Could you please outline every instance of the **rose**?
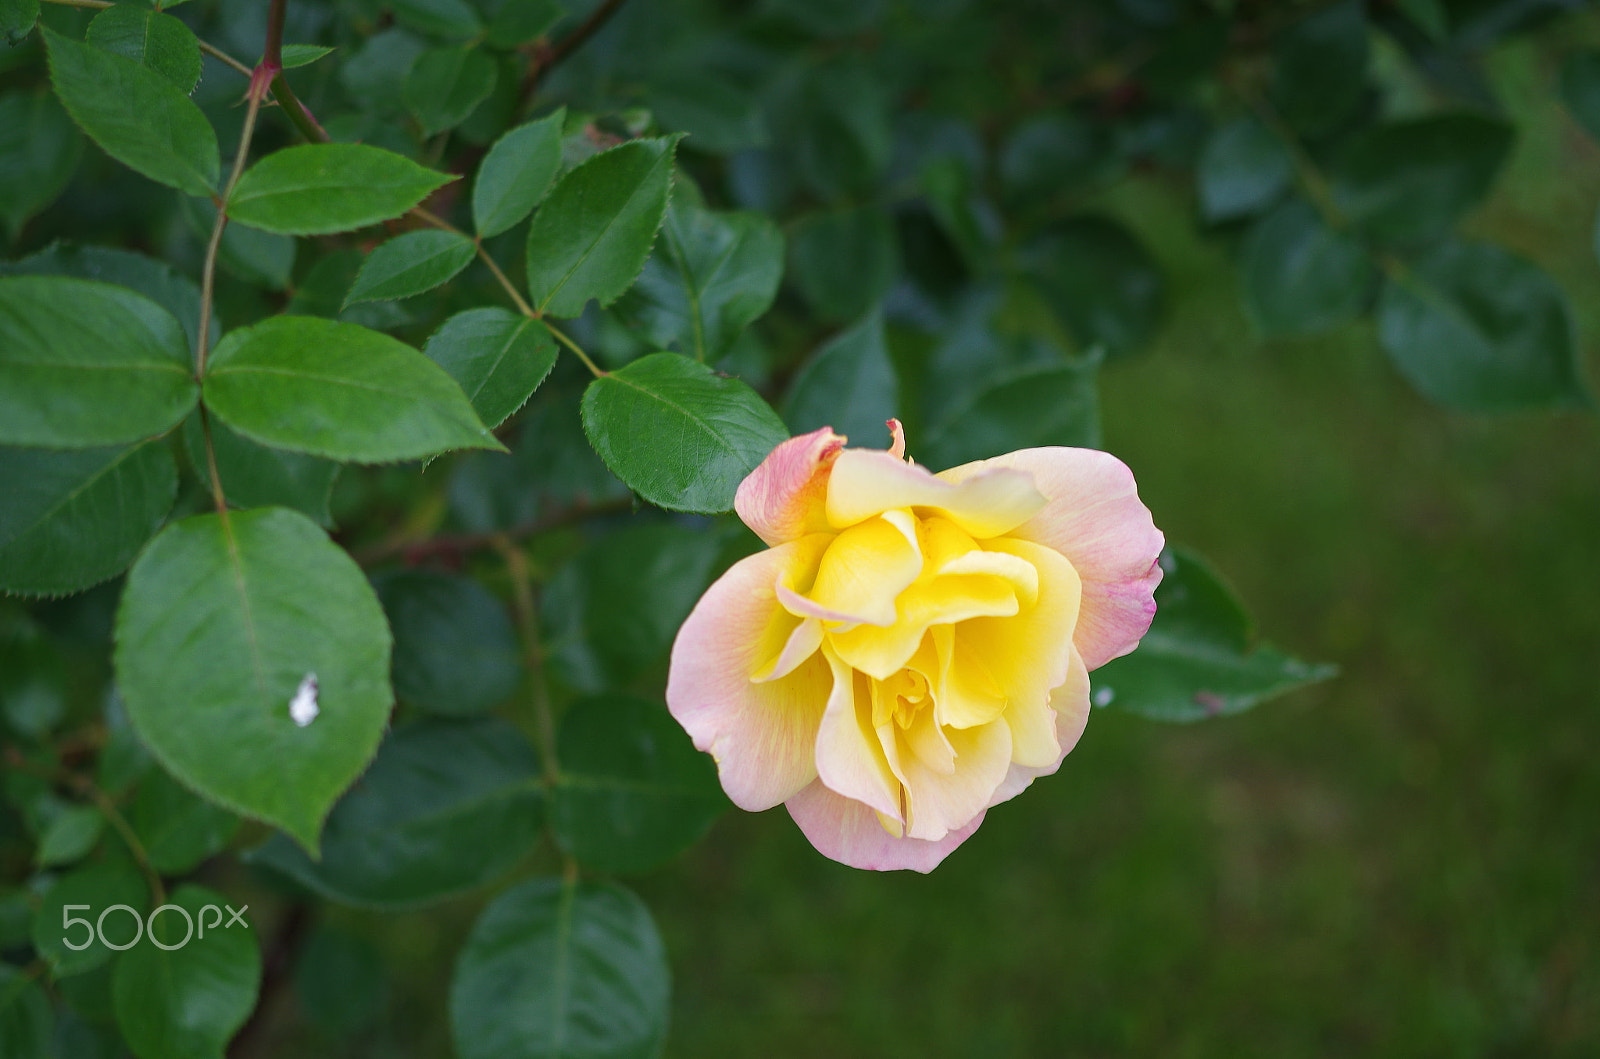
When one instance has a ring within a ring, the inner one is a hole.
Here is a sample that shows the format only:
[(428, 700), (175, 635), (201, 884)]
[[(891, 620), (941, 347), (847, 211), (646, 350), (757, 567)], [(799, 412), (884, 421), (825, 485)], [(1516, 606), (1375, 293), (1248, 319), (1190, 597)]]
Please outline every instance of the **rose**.
[(861, 868), (930, 870), (979, 827), (987, 809), (1056, 770), (1083, 730), (1089, 710), (1088, 671), (1133, 649), (1151, 624), (1162, 541), (1125, 465), (1102, 451), (1059, 447), (1030, 449), (932, 474), (906, 459), (900, 423), (891, 419), (890, 450), (844, 449), (845, 439), (826, 428), (782, 442), (739, 486), (734, 508), (770, 548), (739, 561), (705, 592), (674, 640), (667, 692), (668, 707), (700, 748), (714, 755), (724, 789), (736, 806), (756, 812), (784, 803), (813, 846), (830, 858)]

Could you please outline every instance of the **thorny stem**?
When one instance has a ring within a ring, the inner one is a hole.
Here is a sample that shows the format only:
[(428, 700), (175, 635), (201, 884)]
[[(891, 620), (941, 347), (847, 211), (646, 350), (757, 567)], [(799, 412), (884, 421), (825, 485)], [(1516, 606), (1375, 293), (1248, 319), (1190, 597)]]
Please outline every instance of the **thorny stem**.
[(518, 114), (526, 109), (540, 83), (550, 70), (566, 59), (603, 27), (626, 0), (605, 0), (579, 27), (543, 54), (538, 56), (523, 83), (517, 110)]
[(533, 592), (527, 560), (518, 546), (503, 534), (495, 537), (491, 543), (504, 559), (511, 578), (514, 609), (522, 638), (526, 663), (530, 673), (530, 690), (538, 732), (545, 782), (547, 786), (557, 782), (560, 772), (556, 754), (555, 729), (543, 664), (543, 648), (539, 641), (539, 626), (536, 600)]

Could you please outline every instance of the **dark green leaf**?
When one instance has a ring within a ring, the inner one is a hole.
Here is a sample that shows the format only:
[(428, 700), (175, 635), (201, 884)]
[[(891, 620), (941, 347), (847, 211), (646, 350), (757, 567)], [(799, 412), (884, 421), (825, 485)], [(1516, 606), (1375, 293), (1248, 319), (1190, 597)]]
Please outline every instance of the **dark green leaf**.
[(18, 44), (30, 33), (39, 16), (39, 0), (0, 0), (0, 36), (10, 45)]
[[(170, 525), (147, 547), (130, 572), (117, 617), (115, 672), (131, 721), (144, 743), (173, 776), (218, 804), (283, 828), (314, 851), (321, 824), (333, 802), (361, 772), (378, 746), (394, 698), (389, 684), (390, 638), (381, 608), (359, 567), (306, 517), (277, 507), (232, 513), (225, 522), (216, 515), (195, 516)], [(309, 693), (319, 712), (303, 725), (291, 716), (291, 704), (302, 705)]]
[(497, 77), (497, 66), (487, 55), (470, 46), (431, 49), (422, 53), (411, 66), (404, 83), (403, 96), (408, 109), (420, 124), (424, 136), (431, 136), (459, 125), (493, 92)]
[(398, 697), (431, 713), (452, 717), (483, 713), (508, 700), (516, 691), (523, 675), (517, 636), (501, 603), (474, 580), (457, 575), (415, 570), (382, 575), (374, 583), (395, 639), (393, 682)]
[(399, 235), (378, 246), (367, 256), (345, 301), (345, 305), (366, 301), (394, 300), (423, 293), (447, 282), (467, 267), (476, 255), (476, 247), (472, 240), (460, 233), (445, 230), (425, 229)]
[(505, 874), (539, 842), (542, 831), (542, 795), (535, 756), (525, 737), (503, 721), (487, 718), (462, 721), (427, 720), (394, 731), (361, 781), (333, 810), (324, 836), (321, 861), (315, 862), (280, 834), (248, 857), (286, 874), (320, 894), (340, 902), (367, 907), (394, 908), (424, 904), (486, 884)]
[(64, 106), (85, 132), (112, 157), (155, 181), (196, 196), (211, 196), (216, 188), (220, 164), (216, 134), (197, 106), (169, 78), (127, 58), (91, 45), (78, 43), (44, 28), (53, 85)]
[(393, 152), (360, 144), (305, 144), (272, 152), (245, 172), (229, 200), (226, 211), (232, 220), (271, 232), (294, 235), (326, 234), (357, 229), (398, 217), (455, 177), (429, 170)]
[(0, 217), (14, 240), (27, 220), (51, 204), (61, 194), (75, 170), (82, 153), (82, 138), (56, 97), (47, 91), (12, 91), (0, 96)]
[[(188, 349), (196, 346), (201, 291), (197, 283), (168, 264), (133, 252), (107, 247), (54, 243), (43, 251), (17, 262), (0, 262), (0, 275), (55, 275), (100, 281), (131, 289), (161, 306), (181, 323), (186, 334)], [(211, 329), (213, 342), (220, 337), (220, 326), (213, 320)]]
[(1267, 335), (1304, 335), (1333, 328), (1362, 314), (1369, 303), (1376, 275), (1365, 249), (1352, 237), (1329, 228), (1310, 204), (1298, 199), (1287, 201), (1256, 222), (1241, 245), (1241, 266), (1246, 309), (1260, 330)]
[(1037, 115), (1020, 125), (1007, 140), (999, 158), (999, 169), (1007, 200), (1026, 207), (1054, 197), (1064, 189), (1088, 183), (1106, 174), (1111, 153), (1105, 134), (1071, 113)]
[(345, 461), (380, 462), (418, 458), (454, 448), (501, 448), (479, 421), (459, 387), (441, 369), (412, 348), (377, 331), (313, 317), (280, 316), (226, 334), (211, 357), (204, 382), (205, 405), (236, 431), (261, 444)]
[(132, 291), (102, 283), (55, 277), (20, 276), (0, 279), (0, 444), (84, 448), (129, 443), (167, 432), (186, 415), (197, 397), (183, 329), (166, 310)]
[(712, 758), (700, 752), (661, 703), (614, 695), (576, 702), (563, 717), (557, 749), (562, 771), (552, 794), (552, 825), (560, 847), (586, 867), (605, 872), (629, 873), (649, 870), (679, 855), (697, 841), (726, 806)]
[(1048, 227), (1031, 241), (1024, 253), (1025, 267), (1051, 308), (1084, 350), (1100, 347), (1113, 356), (1135, 350), (1151, 338), (1159, 324), (1164, 298), (1164, 278), (1157, 264), (1134, 235), (1117, 222), (1101, 217), (1080, 217)]
[(332, 252), (317, 261), (298, 284), (284, 313), (291, 315), (321, 316), (378, 330), (398, 328), (415, 322), (413, 316), (400, 304), (392, 302), (363, 303), (345, 308), (343, 302), (365, 259), (359, 250), (351, 248)]
[[(515, 128), (502, 135), (489, 150), (479, 167), (473, 190), (472, 205), (475, 227), (480, 237), (487, 238), (508, 230), (529, 215), (549, 191), (560, 164), (560, 139), (565, 120), (566, 108), (559, 108), (544, 118)], [(508, 6), (521, 6), (515, 2)]]
[(656, 523), (630, 527), (604, 537), (555, 574), (546, 592), (544, 611), (552, 669), (566, 684), (589, 693), (625, 686), (650, 667), (663, 662), (677, 630), (709, 582), (723, 543), (714, 535), (678, 525)]
[(984, 267), (999, 233), (992, 207), (975, 192), (972, 174), (961, 159), (951, 156), (940, 156), (923, 167), (920, 180), (928, 208), (947, 238), (957, 247), (968, 266), (976, 271)]
[(344, 88), (355, 101), (378, 114), (403, 112), (402, 90), (405, 75), (414, 61), (425, 49), (424, 43), (411, 33), (397, 27), (391, 27), (371, 36), (344, 61), (339, 65), (337, 75)]
[(688, 69), (655, 75), (650, 102), (661, 129), (686, 133), (686, 146), (707, 153), (725, 155), (766, 145), (770, 139), (759, 105), (759, 98), (744, 88), (717, 76), (715, 71), (692, 64)]
[(371, 1024), (382, 1012), (385, 999), (385, 969), (382, 953), (362, 938), (321, 923), (312, 931), (296, 961), (294, 971), (295, 999), (310, 1020), (320, 1028), (342, 1035)]
[(451, 985), (450, 1009), (456, 1052), (463, 1059), (648, 1059), (659, 1054), (667, 1024), (670, 978), (664, 946), (646, 907), (631, 892), (610, 884), (535, 878), (497, 896), (480, 917), (461, 952)]
[(199, 44), (193, 32), (173, 16), (132, 5), (119, 4), (102, 10), (90, 23), (87, 30), (88, 42), (115, 54), (128, 58), (167, 78), (186, 95), (193, 92), (200, 78), (202, 61)]
[(58, 813), (49, 823), (41, 836), (35, 859), (39, 866), (46, 867), (75, 863), (88, 854), (99, 840), (105, 825), (105, 818), (98, 809), (91, 806), (71, 806)]
[[(232, 505), (244, 508), (274, 506), (294, 508), (325, 527), (333, 525), (328, 503), (340, 464), (301, 453), (268, 448), (243, 437), (215, 418), (210, 425), (212, 445), (226, 499)], [(210, 488), (210, 474), (200, 419), (197, 414), (185, 422), (183, 434), (190, 461), (205, 487)]]
[[(56, 980), (90, 971), (108, 962), (114, 954), (94, 928), (100, 915), (115, 905), (126, 905), (142, 916), (148, 906), (148, 891), (144, 879), (132, 860), (113, 858), (82, 865), (59, 877), (44, 894), (33, 921), (32, 939), (35, 949), (49, 965)], [(110, 913), (106, 920), (107, 935), (114, 944), (120, 944), (132, 931), (125, 912)], [(70, 919), (88, 919), (89, 927), (66, 921)]]
[(51, 1059), (55, 1053), (52, 1044), (54, 1013), (44, 992), (28, 973), (9, 964), (0, 963), (0, 1053), (11, 1059)]
[(1157, 613), (1151, 627), (1133, 654), (1110, 661), (1092, 676), (1092, 703), (1127, 710), (1156, 720), (1186, 722), (1243, 711), (1281, 693), (1334, 676), (1337, 667), (1303, 663), (1263, 643), (1252, 647), (1253, 634), (1248, 617), (1234, 595), (1202, 560), (1190, 553), (1170, 550), (1162, 555), (1163, 580), (1156, 592)]
[(878, 207), (864, 206), (811, 215), (797, 224), (790, 245), (790, 261), (793, 279), (812, 310), (826, 319), (837, 322), (856, 319), (882, 300), (899, 272), (900, 264), (893, 226), (886, 211)]
[(1503, 121), (1466, 113), (1416, 119), (1366, 128), (1345, 145), (1330, 173), (1332, 192), (1340, 211), (1361, 230), (1380, 242), (1396, 244), (1427, 242), (1446, 234), (1460, 217), (1485, 194), (1512, 147), (1513, 130)]
[(1591, 136), (1600, 141), (1600, 51), (1586, 50), (1572, 53), (1563, 65), (1560, 76), (1561, 96), (1572, 114)]
[(152, 867), (164, 875), (182, 875), (194, 870), (205, 860), (225, 849), (238, 829), (240, 822), (236, 816), (196, 796), (160, 769), (153, 769), (142, 780), (128, 815), (128, 821), (143, 846)]
[(306, 66), (333, 52), (335, 48), (316, 45), (298, 44), (284, 44), (281, 49), (281, 67), (286, 70)]
[(1077, 363), (1027, 369), (1015, 373), (977, 394), (970, 404), (924, 446), (919, 458), (930, 467), (945, 468), (1025, 448), (1049, 446), (1099, 447), (1100, 442), (1097, 377), (1099, 357)]
[(398, 22), (417, 31), (446, 39), (464, 40), (478, 36), (482, 31), (481, 21), (475, 9), (465, 0), (392, 0), (387, 6), (391, 7)]
[(155, 917), (148, 937), (122, 955), (113, 971), (113, 993), (117, 1025), (131, 1050), (143, 1059), (217, 1058), (255, 1007), (262, 974), (261, 950), (249, 925), (213, 928), (184, 942), (189, 924), (197, 926), (207, 905), (221, 909), (228, 901), (220, 893), (188, 884), (170, 894), (169, 903), (178, 907)]
[(784, 239), (773, 222), (761, 214), (741, 212), (715, 213), (684, 200), (688, 198), (680, 188), (669, 210), (663, 234), (638, 281), (618, 305), (618, 314), (657, 348), (673, 347), (702, 361), (715, 361), (728, 351), (749, 324), (770, 308), (783, 272)]
[(1444, 6), (1444, 0), (1396, 0), (1396, 6), (1414, 23), (1436, 41), (1443, 41), (1449, 35), (1449, 18)]
[(528, 286), (536, 309), (557, 316), (578, 316), (591, 298), (607, 306), (631, 285), (643, 266), (665, 214), (673, 169), (673, 155), (678, 136), (631, 141), (596, 155), (562, 176), (530, 227), (527, 244)]
[(782, 422), (761, 397), (739, 380), (717, 376), (710, 368), (673, 353), (658, 353), (647, 356), (590, 383), (582, 402), (584, 428), (593, 446), (615, 475), (647, 501), (674, 510), (714, 513), (730, 510), (737, 485), (787, 434)]
[(565, 9), (553, 0), (500, 0), (490, 19), (487, 31), (487, 42), (497, 47), (510, 48), (538, 39), (546, 34), (566, 13)]
[(1327, 131), (1354, 112), (1365, 94), (1369, 46), (1369, 31), (1361, 0), (1342, 0), (1302, 18), (1274, 42), (1275, 66), (1272, 89), (1273, 101), (1285, 120), (1299, 132), (1313, 135)]
[(1252, 117), (1241, 117), (1221, 127), (1212, 135), (1203, 152), (1197, 178), (1202, 214), (1210, 222), (1224, 221), (1252, 215), (1270, 207), (1289, 186), (1292, 175), (1292, 162), (1287, 148), (1264, 124)]
[(1379, 338), (1399, 369), (1423, 395), (1436, 403), (1466, 411), (1491, 411), (1540, 406), (1583, 406), (1592, 403), (1579, 370), (1578, 349), (1567, 299), (1555, 282), (1537, 267), (1494, 246), (1474, 243), (1445, 243), (1417, 261), (1409, 272), (1386, 282), (1378, 310)]
[[(218, 262), (224, 270), (252, 284), (283, 291), (289, 286), (295, 258), (296, 246), (294, 237), (270, 233), (239, 224), (228, 224), (224, 229), (218, 249)], [(190, 198), (183, 201), (184, 212), (201, 239), (209, 239), (215, 221), (216, 206), (208, 200)]]
[[(0, 622), (0, 717), (13, 731), (41, 740), (65, 718), (67, 706), (68, 669), (65, 657), (56, 642), (30, 619), (18, 614), (13, 620)], [(50, 814), (63, 805), (46, 784), (38, 792), (48, 797), (41, 805), (51, 806), (42, 815), (26, 807), (27, 799), (11, 799), (23, 810), (31, 831), (37, 834), (48, 824)], [(34, 784), (43, 783), (33, 776)]]
[(796, 435), (827, 426), (856, 441), (857, 445), (875, 446), (884, 438), (886, 420), (900, 414), (899, 385), (886, 343), (882, 312), (875, 310), (815, 352), (800, 369), (788, 393), (783, 412), (785, 422)]
[(798, 120), (798, 167), (801, 176), (822, 200), (835, 202), (852, 197), (870, 196), (887, 171), (893, 146), (888, 103), (880, 74), (852, 52), (843, 57), (828, 64), (812, 67), (800, 101)]
[(557, 349), (548, 329), (537, 321), (499, 308), (478, 308), (459, 313), (447, 320), (425, 345), (423, 352), (449, 374), (464, 390), (481, 420), (492, 429), (498, 426), (523, 405), (548, 374), (556, 361)]
[(141, 547), (160, 527), (173, 505), (178, 483), (176, 467), (167, 445), (158, 441), (130, 447), (77, 450), (0, 449), (0, 495), (7, 499), (0, 507), (0, 590), (29, 595), (59, 595), (77, 591), (123, 572)]

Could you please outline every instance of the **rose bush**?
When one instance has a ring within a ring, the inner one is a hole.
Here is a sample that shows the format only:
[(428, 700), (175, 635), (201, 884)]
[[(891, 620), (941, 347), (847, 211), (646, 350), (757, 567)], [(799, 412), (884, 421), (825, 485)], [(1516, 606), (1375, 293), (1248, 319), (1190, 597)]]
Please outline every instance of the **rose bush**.
[(859, 868), (930, 870), (979, 827), (986, 810), (1056, 770), (1083, 730), (1090, 707), (1088, 671), (1135, 648), (1151, 623), (1163, 542), (1125, 464), (1098, 450), (1059, 447), (1027, 449), (933, 474), (905, 458), (901, 425), (892, 419), (889, 450), (846, 449), (846, 439), (826, 427), (781, 443), (739, 487), (735, 511), (769, 548), (738, 562), (707, 590), (675, 638), (667, 690), (668, 706), (699, 748), (713, 754), (728, 797), (741, 808), (757, 812), (784, 803), (813, 846), (828, 857)]

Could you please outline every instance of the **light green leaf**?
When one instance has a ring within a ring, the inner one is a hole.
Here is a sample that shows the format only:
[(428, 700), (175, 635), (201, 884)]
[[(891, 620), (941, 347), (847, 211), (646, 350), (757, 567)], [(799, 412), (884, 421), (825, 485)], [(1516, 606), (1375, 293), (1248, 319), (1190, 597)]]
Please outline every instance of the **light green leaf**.
[(424, 136), (431, 136), (459, 125), (493, 92), (498, 74), (494, 61), (473, 46), (430, 49), (422, 53), (412, 65), (404, 81), (403, 96), (408, 109), (420, 124)]
[(199, 886), (185, 885), (170, 895), (169, 903), (178, 907), (155, 917), (148, 937), (122, 955), (113, 971), (113, 997), (117, 1024), (130, 1049), (143, 1059), (217, 1059), (255, 1007), (262, 974), (260, 946), (251, 927), (239, 924), (208, 929), (204, 938), (192, 937), (184, 941), (190, 923), (197, 927), (206, 905), (220, 909), (229, 901), (222, 895)]
[(281, 316), (228, 333), (211, 356), (204, 382), (205, 406), (241, 434), (261, 444), (343, 461), (376, 462), (414, 459), (457, 448), (502, 448), (477, 418), (459, 386), (427, 358), (400, 341), (362, 327), (311, 317)]
[(186, 415), (198, 396), (183, 328), (166, 310), (132, 291), (102, 283), (55, 277), (20, 276), (0, 279), (0, 444), (81, 448), (130, 443), (167, 432)]
[[(33, 921), (32, 942), (39, 955), (49, 964), (52, 976), (57, 980), (91, 971), (109, 961), (115, 952), (103, 944), (99, 933), (90, 929), (103, 911), (119, 904), (133, 908), (142, 916), (148, 906), (148, 890), (143, 877), (133, 861), (123, 858), (100, 859), (77, 867), (58, 878), (43, 895)], [(118, 911), (106, 919), (106, 934), (115, 945), (133, 934), (127, 913)], [(68, 918), (89, 919), (89, 927), (66, 922)]]
[(712, 513), (730, 510), (737, 485), (788, 434), (779, 418), (759, 395), (738, 380), (718, 376), (707, 367), (676, 354), (656, 352), (596, 380), (587, 387), (582, 404), (584, 428), (593, 446), (614, 474), (644, 499), (668, 509)]
[(1453, 242), (1441, 245), (1415, 262), (1409, 272), (1386, 281), (1378, 309), (1379, 339), (1398, 368), (1425, 397), (1446, 407), (1481, 412), (1545, 406), (1578, 407), (1593, 405), (1582, 379), (1570, 307), (1561, 288), (1538, 267), (1489, 244)]
[(1290, 185), (1293, 170), (1289, 151), (1282, 141), (1256, 118), (1240, 117), (1216, 130), (1204, 148), (1197, 173), (1197, 185), (1202, 213), (1208, 221), (1219, 222), (1250, 216), (1271, 206)]
[[(173, 776), (220, 805), (283, 828), (312, 851), (327, 810), (372, 758), (394, 702), (389, 682), (390, 638), (380, 606), (359, 567), (306, 517), (284, 509), (268, 508), (229, 514), (195, 516), (170, 525), (147, 547), (129, 574), (117, 617), (115, 672), (130, 720), (144, 743)], [(318, 712), (303, 726), (291, 717), (291, 700), (313, 697)]]
[(296, 44), (284, 44), (281, 49), (281, 61), (283, 70), (292, 69), (311, 64), (333, 52), (335, 48), (316, 45)]
[(485, 712), (511, 698), (522, 680), (521, 653), (516, 633), (501, 603), (471, 578), (439, 572), (412, 570), (379, 575), (374, 584), (396, 640), (392, 678), (399, 699), (441, 716), (466, 716)]
[(673, 168), (673, 156), (678, 136), (631, 141), (591, 157), (562, 176), (531, 225), (527, 243), (528, 289), (537, 310), (559, 317), (578, 316), (591, 298), (607, 306), (630, 286), (642, 268), (665, 215)]
[(0, 590), (28, 595), (60, 595), (81, 590), (124, 571), (139, 549), (160, 527), (172, 507), (178, 486), (177, 469), (166, 443), (157, 441), (131, 447), (76, 450), (0, 449), (0, 495), (7, 499), (0, 507)]
[(1347, 322), (1366, 311), (1377, 275), (1366, 251), (1353, 237), (1330, 229), (1308, 202), (1291, 198), (1255, 223), (1242, 242), (1240, 263), (1246, 308), (1259, 329), (1266, 335), (1301, 335), (1322, 332)]
[(153, 180), (192, 195), (211, 197), (216, 188), (220, 165), (216, 134), (200, 110), (171, 80), (133, 60), (42, 29), (48, 48), (52, 83), (67, 110), (88, 135), (112, 157)]
[(749, 324), (766, 312), (773, 302), (783, 271), (784, 239), (774, 223), (762, 214), (743, 212), (716, 213), (690, 202), (681, 187), (669, 209), (663, 233), (637, 282), (618, 305), (618, 314), (659, 348), (673, 347), (702, 361), (714, 362), (727, 352)]
[(71, 806), (58, 813), (46, 827), (36, 852), (36, 862), (42, 867), (71, 864), (85, 857), (98, 841), (104, 829), (105, 819), (99, 810), (91, 806)]
[(429, 903), (489, 883), (507, 872), (539, 843), (542, 833), (542, 797), (536, 758), (525, 737), (503, 721), (485, 718), (463, 721), (428, 720), (401, 727), (389, 737), (359, 785), (337, 805), (329, 819), (318, 863), (280, 834), (247, 856), (251, 862), (272, 867), (331, 900), (364, 907), (399, 908)]
[(559, 846), (586, 867), (605, 872), (629, 873), (649, 870), (679, 855), (697, 841), (727, 806), (712, 758), (700, 752), (662, 704), (619, 695), (576, 702), (563, 717), (558, 745), (561, 774), (553, 791), (552, 826)]
[[(296, 509), (326, 528), (331, 527), (330, 498), (334, 480), (340, 469), (340, 464), (301, 453), (265, 447), (240, 435), (214, 417), (210, 425), (213, 451), (227, 502), (240, 508), (280, 506)], [(200, 416), (194, 414), (184, 423), (183, 436), (190, 461), (205, 488), (210, 489), (210, 476)]]
[(482, 913), (462, 949), (451, 984), (450, 1009), (455, 1047), (460, 1059), (569, 1059), (604, 1056), (608, 1059), (646, 1059), (658, 1055), (667, 1027), (670, 975), (664, 946), (646, 907), (631, 892), (611, 884), (535, 878), (500, 894)]
[[(560, 142), (566, 114), (564, 106), (542, 119), (509, 130), (496, 141), (480, 164), (473, 188), (472, 205), (475, 226), (480, 238), (488, 238), (510, 229), (530, 214), (550, 190), (561, 160)], [(518, 7), (518, 2), (507, 6)]]
[(399, 235), (378, 246), (366, 258), (345, 301), (346, 306), (357, 302), (391, 300), (414, 296), (446, 283), (460, 273), (475, 258), (476, 248), (472, 240), (459, 233), (445, 230), (425, 229)]
[(899, 385), (886, 343), (882, 313), (876, 309), (847, 330), (839, 334), (812, 355), (799, 369), (784, 406), (784, 419), (792, 432), (799, 435), (827, 425), (861, 445), (875, 447), (886, 435), (886, 420), (900, 413)]
[(1097, 375), (1101, 357), (1094, 356), (1075, 363), (1029, 368), (1011, 374), (982, 391), (921, 449), (920, 458), (928, 467), (945, 468), (1026, 448), (1051, 446), (1100, 447)]
[[(99, 281), (131, 289), (170, 312), (184, 328), (188, 349), (196, 347), (201, 292), (197, 283), (167, 263), (137, 253), (104, 246), (84, 246), (58, 242), (27, 258), (13, 262), (0, 262), (0, 275), (54, 275)], [(211, 329), (213, 343), (221, 335), (220, 327), (213, 318)]]
[(151, 866), (164, 875), (182, 875), (192, 871), (208, 858), (224, 850), (239, 828), (240, 821), (235, 815), (196, 796), (160, 769), (153, 769), (142, 779), (128, 815), (128, 821), (143, 846)]
[(448, 319), (426, 344), (423, 351), (463, 388), (480, 419), (492, 430), (519, 409), (546, 377), (556, 361), (557, 349), (548, 329), (539, 322), (500, 308), (469, 309)]
[(809, 306), (823, 318), (835, 322), (856, 319), (882, 300), (892, 285), (901, 267), (893, 226), (886, 210), (873, 206), (863, 206), (810, 215), (799, 222), (789, 243), (791, 275)]
[(1134, 234), (1110, 218), (1090, 216), (1075, 218), (1046, 228), (1024, 248), (1024, 266), (1055, 314), (1076, 339), (1082, 352), (1099, 346), (1111, 357), (1136, 350), (1150, 340), (1158, 327), (1165, 298), (1165, 281), (1159, 266)]
[(1251, 624), (1240, 603), (1203, 560), (1187, 552), (1169, 550), (1162, 555), (1163, 579), (1156, 591), (1157, 612), (1151, 627), (1134, 653), (1109, 662), (1093, 673), (1091, 700), (1096, 706), (1124, 709), (1159, 721), (1184, 722), (1240, 712), (1286, 691), (1333, 677), (1337, 667), (1303, 663), (1265, 644), (1254, 645)]
[(358, 229), (403, 215), (433, 191), (457, 177), (431, 171), (400, 155), (364, 144), (326, 144), (295, 145), (268, 155), (245, 172), (226, 205), (230, 219), (271, 232), (294, 235), (328, 234)]
[(186, 95), (193, 92), (200, 78), (202, 61), (198, 40), (189, 28), (173, 16), (133, 5), (119, 4), (102, 10), (90, 23), (87, 30), (87, 41), (112, 53), (126, 57), (166, 77)]
[(55, 201), (64, 190), (82, 155), (83, 140), (62, 106), (49, 91), (11, 91), (0, 96), (0, 217), (14, 240), (28, 220)]

